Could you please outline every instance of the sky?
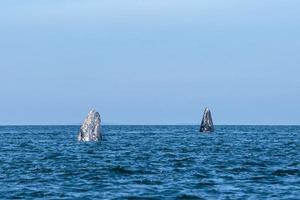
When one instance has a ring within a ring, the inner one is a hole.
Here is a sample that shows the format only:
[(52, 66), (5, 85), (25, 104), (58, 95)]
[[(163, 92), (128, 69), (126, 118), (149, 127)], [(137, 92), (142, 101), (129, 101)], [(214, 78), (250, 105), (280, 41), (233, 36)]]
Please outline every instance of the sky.
[(200, 124), (205, 106), (211, 109), (215, 125), (237, 124), (279, 125), (300, 124), (300, 0), (294, 0), (172, 0), (10, 0), (0, 2), (0, 125), (47, 125), (80, 124), (92, 107), (100, 113), (103, 124)]

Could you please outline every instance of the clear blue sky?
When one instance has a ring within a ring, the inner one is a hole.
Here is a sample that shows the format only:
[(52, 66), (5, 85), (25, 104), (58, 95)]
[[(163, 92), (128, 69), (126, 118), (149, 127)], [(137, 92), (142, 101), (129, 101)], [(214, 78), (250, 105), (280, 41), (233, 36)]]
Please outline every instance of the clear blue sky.
[(0, 2), (0, 93), (0, 124), (79, 124), (86, 115), (90, 108), (95, 108), (101, 113), (103, 123), (124, 124), (200, 124), (204, 106), (210, 107), (216, 124), (300, 124), (300, 0), (294, 0), (208, 0), (65, 0), (10, 0)]

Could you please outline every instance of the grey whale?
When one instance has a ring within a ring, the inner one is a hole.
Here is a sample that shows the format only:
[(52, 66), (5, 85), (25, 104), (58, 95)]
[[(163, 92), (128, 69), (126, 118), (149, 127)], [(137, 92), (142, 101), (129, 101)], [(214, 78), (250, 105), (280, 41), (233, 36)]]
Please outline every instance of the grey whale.
[(211, 113), (209, 109), (207, 108), (205, 108), (204, 112), (203, 117), (200, 128), (200, 132), (212, 132), (214, 131), (214, 127)]
[(92, 109), (88, 114), (83, 123), (78, 134), (78, 141), (98, 141), (102, 139), (102, 134), (101, 121), (100, 114), (94, 109)]

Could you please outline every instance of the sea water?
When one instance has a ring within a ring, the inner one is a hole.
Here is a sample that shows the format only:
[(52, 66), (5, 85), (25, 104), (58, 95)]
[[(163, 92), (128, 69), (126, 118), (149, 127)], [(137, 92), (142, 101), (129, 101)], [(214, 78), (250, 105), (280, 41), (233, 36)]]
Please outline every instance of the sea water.
[(100, 142), (78, 142), (76, 137), (80, 126), (0, 126), (0, 199), (300, 199), (300, 126), (217, 126), (215, 133), (198, 133), (199, 126), (104, 126), (104, 140)]

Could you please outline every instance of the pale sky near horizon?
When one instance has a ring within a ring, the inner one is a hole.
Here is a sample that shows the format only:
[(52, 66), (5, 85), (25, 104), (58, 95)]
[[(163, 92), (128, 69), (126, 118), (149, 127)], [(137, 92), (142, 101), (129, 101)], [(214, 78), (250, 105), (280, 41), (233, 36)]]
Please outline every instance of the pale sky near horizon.
[(0, 2), (0, 89), (1, 93), (0, 108), (0, 125), (19, 124), (80, 124), (90, 109), (95, 108), (101, 113), (103, 124), (199, 124), (205, 107), (211, 108), (215, 124), (300, 124), (300, 0), (254, 0), (236, 1), (211, 0), (207, 1), (195, 0), (74, 0), (10, 0)]

